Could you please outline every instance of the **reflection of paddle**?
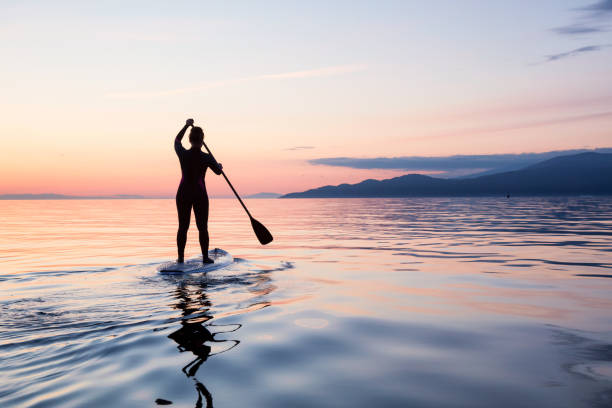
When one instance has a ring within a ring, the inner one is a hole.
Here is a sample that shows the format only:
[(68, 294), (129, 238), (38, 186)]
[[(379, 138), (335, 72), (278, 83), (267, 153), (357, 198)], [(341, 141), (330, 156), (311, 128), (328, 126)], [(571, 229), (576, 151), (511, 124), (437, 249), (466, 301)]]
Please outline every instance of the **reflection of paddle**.
[[(271, 242), (272, 242), (273, 238), (271, 234), (265, 226), (252, 217), (249, 211), (238, 194), (229, 180), (223, 170), (220, 170), (223, 176), (246, 212), (250, 219), (253, 230), (259, 241), (263, 246)], [(204, 142), (203, 145), (210, 155), (214, 157), (212, 153)]]

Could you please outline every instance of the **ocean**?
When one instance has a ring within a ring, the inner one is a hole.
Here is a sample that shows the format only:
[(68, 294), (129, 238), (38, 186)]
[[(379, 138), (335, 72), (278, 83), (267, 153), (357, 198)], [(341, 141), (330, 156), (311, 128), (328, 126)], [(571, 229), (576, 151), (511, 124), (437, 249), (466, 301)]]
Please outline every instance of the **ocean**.
[[(0, 201), (0, 407), (9, 407), (473, 407), (612, 407), (612, 197), (495, 198), (447, 198), (247, 200), (250, 211), (274, 234), (274, 242), (265, 247), (258, 244), (247, 217), (235, 199), (211, 199), (210, 228), (211, 246), (226, 249), (235, 258), (231, 266), (204, 274), (166, 276), (156, 272), (159, 264), (175, 258), (176, 211), (174, 200), (90, 200)], [(185, 256), (198, 256), (197, 231), (193, 217)]]

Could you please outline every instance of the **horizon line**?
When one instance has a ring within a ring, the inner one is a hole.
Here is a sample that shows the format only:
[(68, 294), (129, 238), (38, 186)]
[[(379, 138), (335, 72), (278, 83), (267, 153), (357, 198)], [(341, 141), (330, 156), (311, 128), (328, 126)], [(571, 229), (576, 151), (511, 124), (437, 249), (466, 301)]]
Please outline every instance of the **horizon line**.
[[(0, 195), (0, 200), (45, 200), (43, 199), (60, 200), (83, 199), (85, 200), (100, 199), (127, 200), (132, 199), (174, 199), (176, 195), (154, 195), (132, 194), (114, 194), (108, 195), (98, 194), (90, 195), (70, 194), (48, 193), (5, 193)], [(212, 195), (208, 198), (215, 199), (229, 199), (236, 197), (232, 195)], [(243, 198), (259, 198), (254, 196), (262, 193), (256, 193), (254, 194), (244, 195)], [(279, 196), (284, 195), (280, 193), (273, 193)]]

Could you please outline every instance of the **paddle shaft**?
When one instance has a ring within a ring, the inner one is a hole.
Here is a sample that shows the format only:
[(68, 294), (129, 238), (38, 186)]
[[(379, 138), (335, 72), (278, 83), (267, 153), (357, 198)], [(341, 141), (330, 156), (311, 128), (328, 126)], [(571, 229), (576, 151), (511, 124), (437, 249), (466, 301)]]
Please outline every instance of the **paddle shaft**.
[[(230, 187), (249, 217), (249, 218), (253, 218), (250, 213), (246, 206), (243, 202), (241, 198), (224, 172), (221, 168), (221, 173)], [(213, 158), (215, 161), (214, 156), (206, 144), (203, 141), (203, 145), (208, 152)]]

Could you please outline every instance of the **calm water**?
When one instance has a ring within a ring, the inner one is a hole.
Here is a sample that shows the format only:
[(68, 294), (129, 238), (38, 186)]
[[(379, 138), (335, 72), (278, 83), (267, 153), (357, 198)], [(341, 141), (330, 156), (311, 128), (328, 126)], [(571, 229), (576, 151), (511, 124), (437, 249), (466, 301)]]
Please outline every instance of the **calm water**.
[[(159, 263), (175, 258), (175, 210), (173, 200), (45, 201), (0, 201), (0, 406), (73, 407), (147, 407), (170, 403), (174, 406), (261, 407), (612, 407), (612, 198), (535, 198), (487, 199), (435, 199), (250, 200), (251, 212), (275, 234), (275, 243), (260, 248), (239, 205), (233, 200), (211, 201), (211, 245), (228, 250), (236, 258), (233, 266), (204, 275), (165, 277), (155, 272)], [(196, 257), (198, 249), (196, 230), (192, 225), (186, 254)]]

